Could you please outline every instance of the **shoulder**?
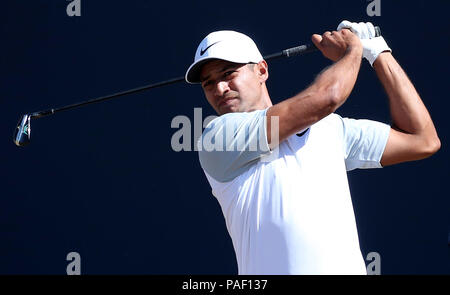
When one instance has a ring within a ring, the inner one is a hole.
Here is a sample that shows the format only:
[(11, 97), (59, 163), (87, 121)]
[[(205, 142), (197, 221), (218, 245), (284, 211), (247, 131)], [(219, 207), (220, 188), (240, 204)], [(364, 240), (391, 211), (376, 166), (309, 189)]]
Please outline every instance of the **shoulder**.
[(250, 112), (240, 112), (228, 113), (220, 116), (216, 118), (207, 124), (205, 131), (209, 130), (231, 123), (242, 123), (249, 122), (255, 118), (265, 116), (267, 109), (263, 109), (265, 110), (258, 110)]
[(389, 131), (390, 127), (389, 125), (384, 123), (368, 119), (358, 119), (347, 117), (343, 117), (335, 113), (334, 112), (317, 123), (319, 127), (320, 126), (329, 130), (330, 128), (339, 135), (346, 139), (350, 138), (355, 139), (361, 138), (372, 137), (376, 134), (384, 134)]
[(266, 109), (251, 112), (241, 113), (229, 113), (216, 118), (208, 124), (199, 140), (197, 144), (200, 163), (204, 170), (215, 179), (221, 182), (228, 181), (232, 179), (246, 170), (253, 164), (257, 162), (262, 155), (270, 152), (266, 135)]
[(318, 131), (331, 132), (335, 133), (342, 134), (343, 130), (344, 120), (341, 116), (335, 113), (330, 114), (311, 126), (313, 130)]

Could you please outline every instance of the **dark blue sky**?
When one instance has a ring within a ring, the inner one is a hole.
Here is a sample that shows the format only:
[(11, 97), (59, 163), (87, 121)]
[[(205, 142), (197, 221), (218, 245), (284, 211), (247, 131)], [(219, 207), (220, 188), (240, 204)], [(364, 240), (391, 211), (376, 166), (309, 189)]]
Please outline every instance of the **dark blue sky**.
[[(221, 29), (231, 29), (246, 33), (254, 39), (263, 55), (308, 42), (312, 34), (335, 29), (341, 20), (371, 21), (380, 27), (395, 56), (416, 86), (431, 114), (442, 142), (442, 149), (430, 159), (379, 169), (350, 172), (349, 177), (363, 256), (372, 251), (380, 253), (382, 274), (450, 274), (450, 252), (447, 242), (450, 225), (450, 201), (447, 187), (449, 162), (448, 78), (450, 44), (449, 1), (381, 1), (381, 16), (370, 17), (366, 14), (367, 0), (282, 2), (249, 0), (217, 2), (201, 1), (81, 1), (81, 17), (70, 17), (65, 13), (69, 1), (61, 0), (31, 1), (10, 1), (2, 4), (1, 31), (0, 103), (3, 112), (0, 125), (0, 274), (66, 274), (67, 253), (74, 251), (80, 253), (83, 274), (237, 274), (236, 261), (220, 208), (199, 165), (196, 152), (174, 152), (171, 147), (171, 138), (177, 129), (170, 128), (174, 116), (185, 115), (193, 120), (194, 108), (202, 108), (204, 118), (215, 113), (204, 98), (200, 87), (183, 83), (128, 96), (111, 101), (61, 113), (32, 122), (32, 143), (24, 148), (16, 147), (12, 140), (15, 125), (22, 114), (57, 107), (183, 75), (192, 61), (197, 45), (208, 32)], [(308, 85), (329, 62), (319, 52), (308, 55), (269, 63), (269, 91), (275, 103), (294, 95)], [(390, 123), (387, 99), (368, 62), (364, 62), (355, 88), (348, 101), (336, 112), (343, 116), (372, 119)]]

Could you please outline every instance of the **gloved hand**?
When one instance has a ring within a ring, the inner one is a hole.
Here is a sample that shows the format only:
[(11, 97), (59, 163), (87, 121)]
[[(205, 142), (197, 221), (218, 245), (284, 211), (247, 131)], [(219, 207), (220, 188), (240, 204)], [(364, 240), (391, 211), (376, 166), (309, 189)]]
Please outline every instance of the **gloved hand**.
[(367, 59), (372, 67), (375, 60), (376, 60), (380, 53), (387, 51), (392, 52), (392, 50), (388, 46), (386, 42), (382, 36), (376, 37), (375, 34), (375, 29), (372, 23), (368, 22), (367, 23), (359, 22), (361, 23), (351, 22), (344, 20), (338, 25), (337, 30), (345, 29), (349, 29), (359, 37), (363, 46), (363, 57)]

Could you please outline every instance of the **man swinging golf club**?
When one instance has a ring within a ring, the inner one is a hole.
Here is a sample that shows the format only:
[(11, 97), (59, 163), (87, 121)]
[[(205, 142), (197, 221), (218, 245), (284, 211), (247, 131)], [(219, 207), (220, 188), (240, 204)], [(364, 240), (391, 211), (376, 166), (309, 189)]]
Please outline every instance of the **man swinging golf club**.
[[(383, 37), (376, 37), (372, 23), (354, 23), (343, 20), (335, 31), (312, 36), (313, 43), (333, 64), (321, 72), (310, 86), (296, 95), (273, 106), (265, 83), (269, 77), (267, 64), (263, 59), (254, 42), (247, 36), (233, 31), (217, 31), (206, 36), (197, 48), (194, 62), (189, 68), (185, 77), (187, 82), (201, 84), (207, 100), (220, 116), (208, 124), (199, 142), (199, 159), (214, 195), (220, 203), (233, 244), (240, 274), (366, 274), (366, 267), (361, 252), (346, 172), (358, 168), (378, 168), (402, 162), (423, 159), (435, 153), (440, 147), (440, 141), (428, 112), (410, 80), (396, 61)], [(353, 88), (360, 68), (362, 56), (370, 62), (388, 95), (392, 126), (374, 121), (343, 118), (334, 113), (346, 100)]]

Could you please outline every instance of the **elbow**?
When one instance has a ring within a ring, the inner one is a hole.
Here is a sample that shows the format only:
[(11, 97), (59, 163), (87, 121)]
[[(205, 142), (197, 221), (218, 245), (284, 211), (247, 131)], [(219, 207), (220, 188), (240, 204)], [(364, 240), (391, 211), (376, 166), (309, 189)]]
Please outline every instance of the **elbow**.
[(332, 113), (336, 111), (342, 104), (338, 97), (330, 97), (328, 104), (327, 112)]
[(314, 105), (319, 111), (318, 117), (323, 117), (331, 113), (332, 113), (342, 105), (347, 97), (348, 96), (343, 89), (343, 85), (338, 81), (329, 81), (325, 83), (319, 83), (313, 84), (311, 88), (310, 87), (307, 95), (314, 99)]
[(438, 136), (436, 135), (434, 139), (430, 145), (429, 149), (430, 155), (435, 154), (441, 147), (441, 142)]
[(342, 105), (346, 98), (346, 96), (342, 93), (341, 88), (338, 82), (337, 82), (327, 87), (326, 91), (326, 95), (323, 95), (327, 98), (326, 101), (327, 106), (331, 113), (332, 112), (333, 112)]
[(431, 139), (427, 140), (422, 146), (422, 153), (424, 157), (425, 158), (429, 157), (436, 153), (441, 147), (441, 142), (438, 136), (436, 135)]

